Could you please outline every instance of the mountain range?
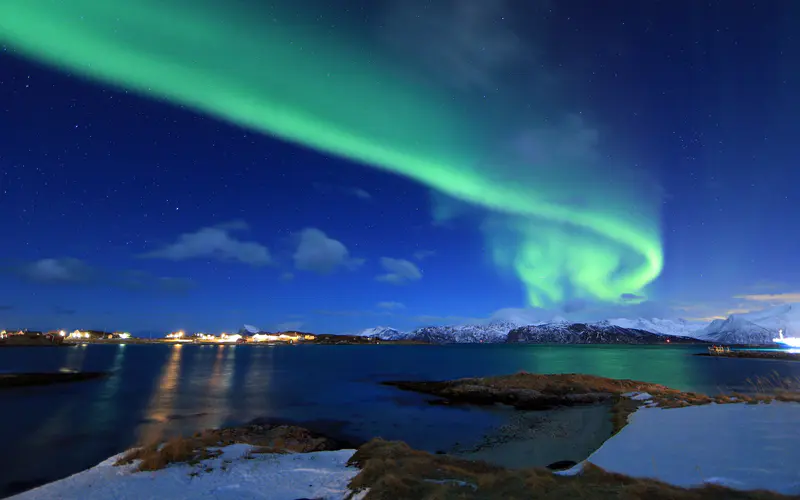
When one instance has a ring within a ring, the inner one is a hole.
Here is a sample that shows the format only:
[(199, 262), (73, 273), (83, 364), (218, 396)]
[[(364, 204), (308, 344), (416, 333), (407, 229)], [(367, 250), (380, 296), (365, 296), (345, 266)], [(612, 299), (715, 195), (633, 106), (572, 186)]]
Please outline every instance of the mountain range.
[(795, 331), (794, 324), (800, 329), (800, 308), (790, 304), (755, 312), (731, 315), (724, 319), (716, 319), (707, 324), (679, 319), (675, 320), (658, 318), (619, 318), (591, 323), (580, 323), (570, 322), (562, 318), (530, 325), (504, 321), (498, 321), (481, 324), (450, 326), (428, 326), (405, 332), (389, 327), (374, 327), (356, 334), (387, 340), (405, 339), (435, 343), (556, 343), (641, 344), (703, 342), (723, 344), (771, 344), (780, 329), (788, 330), (789, 334)]

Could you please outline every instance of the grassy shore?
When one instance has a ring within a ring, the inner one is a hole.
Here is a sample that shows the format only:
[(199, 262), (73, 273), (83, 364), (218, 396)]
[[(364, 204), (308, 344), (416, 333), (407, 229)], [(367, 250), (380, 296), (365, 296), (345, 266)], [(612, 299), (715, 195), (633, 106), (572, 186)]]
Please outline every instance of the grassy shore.
[(320, 451), (329, 451), (347, 448), (347, 444), (296, 426), (274, 424), (270, 425), (252, 424), (246, 426), (206, 430), (187, 437), (175, 437), (163, 443), (156, 442), (144, 444), (130, 450), (117, 460), (116, 465), (124, 465), (136, 462), (138, 471), (150, 471), (162, 469), (173, 463), (186, 463), (192, 465), (219, 455), (219, 448), (235, 444), (253, 445), (252, 454), (289, 453), (306, 453)]
[(644, 403), (624, 396), (631, 393), (648, 393), (652, 401), (662, 408), (676, 408), (694, 405), (769, 402), (773, 400), (800, 402), (800, 393), (797, 389), (797, 381), (784, 379), (777, 376), (761, 378), (751, 382), (753, 390), (746, 394), (741, 393), (721, 394), (714, 396), (682, 391), (658, 384), (624, 379), (615, 379), (583, 374), (534, 374), (522, 372), (512, 375), (478, 378), (469, 378), (447, 381), (388, 381), (383, 384), (406, 390), (437, 396), (432, 404), (472, 404), (481, 405), (504, 404), (520, 410), (544, 410), (565, 406), (611, 403), (614, 431), (618, 432), (627, 423), (627, 417)]
[[(651, 479), (639, 479), (609, 472), (590, 464), (585, 465), (580, 474), (569, 476), (557, 475), (545, 468), (510, 469), (491, 465), (484, 462), (467, 460), (415, 450), (404, 443), (376, 438), (359, 447), (347, 463), (359, 470), (348, 485), (353, 493), (363, 500), (444, 499), (507, 500), (536, 498), (546, 500), (580, 499), (603, 500), (622, 499), (675, 500), (785, 500), (792, 497), (765, 491), (741, 491), (714, 485), (691, 488), (682, 488)], [(244, 459), (256, 461), (266, 454), (309, 453), (342, 449), (340, 444), (302, 428), (289, 426), (261, 427), (248, 427), (206, 431), (187, 438), (174, 438), (159, 446), (154, 444), (130, 450), (117, 461), (118, 466), (135, 464), (138, 471), (156, 471), (172, 465), (184, 464), (195, 466), (193, 474), (212, 474), (214, 470), (203, 466), (203, 462), (220, 455), (220, 448), (236, 443), (250, 444), (254, 446)], [(220, 468), (225, 469), (235, 465), (223, 462)]]
[(710, 485), (694, 488), (684, 488), (649, 479), (639, 479), (609, 472), (590, 464), (585, 465), (581, 473), (573, 476), (560, 476), (545, 468), (508, 469), (477, 461), (469, 461), (442, 455), (434, 455), (413, 449), (404, 443), (375, 439), (359, 448), (349, 462), (361, 470), (351, 481), (350, 488), (356, 491), (367, 491), (364, 500), (427, 499), (480, 499), (485, 500), (528, 499), (557, 500), (569, 499), (604, 500), (632, 499), (651, 500), (773, 500), (793, 498), (782, 494), (763, 491), (739, 491), (720, 486)]

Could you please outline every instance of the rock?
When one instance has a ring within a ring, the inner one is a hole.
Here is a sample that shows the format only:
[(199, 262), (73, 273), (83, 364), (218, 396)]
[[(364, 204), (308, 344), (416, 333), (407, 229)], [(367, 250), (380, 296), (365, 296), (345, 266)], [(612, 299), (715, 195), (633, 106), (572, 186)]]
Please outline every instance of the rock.
[(612, 395), (608, 393), (587, 393), (583, 394), (569, 394), (565, 396), (566, 401), (576, 404), (590, 404), (602, 402), (612, 398)]
[(577, 465), (576, 461), (567, 460), (558, 461), (547, 465), (547, 469), (558, 471), (567, 470)]

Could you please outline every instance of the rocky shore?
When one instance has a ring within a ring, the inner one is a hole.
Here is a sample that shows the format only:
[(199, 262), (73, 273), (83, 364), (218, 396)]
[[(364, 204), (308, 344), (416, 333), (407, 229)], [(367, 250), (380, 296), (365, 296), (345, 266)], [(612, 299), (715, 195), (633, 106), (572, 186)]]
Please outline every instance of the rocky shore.
[(800, 361), (800, 353), (777, 350), (764, 351), (748, 350), (732, 350), (713, 354), (709, 353), (698, 353), (693, 355), (698, 356), (716, 358), (737, 358), (760, 359), (787, 360), (790, 361)]
[(463, 404), (486, 405), (501, 404), (511, 406), (519, 410), (549, 410), (560, 407), (605, 404), (611, 409), (615, 432), (623, 427), (628, 416), (642, 404), (622, 395), (633, 393), (647, 393), (656, 398), (659, 405), (668, 408), (715, 402), (723, 403), (733, 401), (727, 396), (711, 397), (695, 393), (679, 391), (662, 385), (630, 380), (620, 380), (581, 374), (564, 374), (546, 375), (521, 372), (513, 375), (481, 378), (469, 378), (447, 381), (388, 381), (383, 384), (438, 397), (430, 404)]

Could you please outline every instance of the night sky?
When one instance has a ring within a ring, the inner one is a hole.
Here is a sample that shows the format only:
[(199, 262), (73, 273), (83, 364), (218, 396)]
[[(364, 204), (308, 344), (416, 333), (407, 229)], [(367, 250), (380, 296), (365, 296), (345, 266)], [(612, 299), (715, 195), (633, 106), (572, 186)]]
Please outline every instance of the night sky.
[[(0, 328), (92, 328), (138, 332), (181, 329), (215, 331), (249, 325), (337, 334), (383, 324), (400, 328), (498, 319), (533, 320), (562, 316), (578, 320), (641, 316), (706, 318), (800, 300), (800, 232), (797, 228), (800, 91), (800, 41), (794, 32), (800, 4), (793, 1), (544, 2), (514, 1), (348, 1), (341, 11), (317, 1), (204, 0), (197, 2), (144, 0), (108, 8), (104, 0), (5, 0), (0, 7), (0, 159)], [(47, 20), (63, 21), (65, 28), (47, 29)]]

